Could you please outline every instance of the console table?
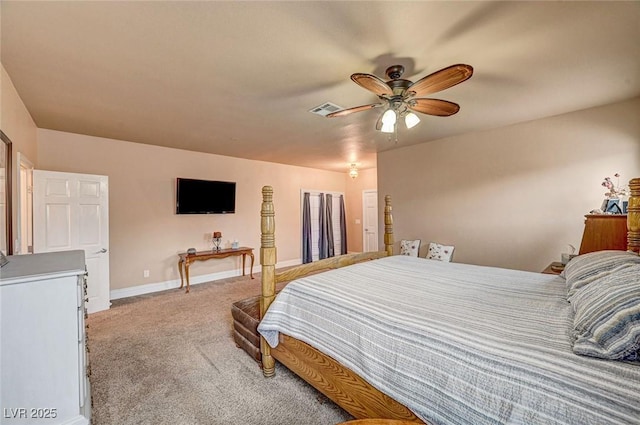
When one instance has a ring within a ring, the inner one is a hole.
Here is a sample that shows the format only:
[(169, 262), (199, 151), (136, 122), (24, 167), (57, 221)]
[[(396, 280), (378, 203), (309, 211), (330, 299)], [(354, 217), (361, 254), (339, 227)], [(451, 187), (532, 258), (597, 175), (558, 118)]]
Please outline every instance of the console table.
[[(251, 259), (250, 272), (251, 279), (254, 279), (253, 272), (254, 259), (253, 248), (247, 247), (241, 247), (234, 249), (226, 249), (214, 250), (200, 251), (193, 254), (181, 253), (179, 255), (178, 267), (181, 280), (180, 290), (184, 287), (184, 277), (186, 278), (186, 293), (188, 293), (190, 289), (189, 276), (189, 268), (190, 264), (196, 261), (203, 261), (211, 259), (220, 259), (232, 256), (242, 256), (242, 275), (245, 276), (245, 264), (246, 256), (249, 255)], [(183, 271), (184, 269), (184, 276), (183, 278)]]

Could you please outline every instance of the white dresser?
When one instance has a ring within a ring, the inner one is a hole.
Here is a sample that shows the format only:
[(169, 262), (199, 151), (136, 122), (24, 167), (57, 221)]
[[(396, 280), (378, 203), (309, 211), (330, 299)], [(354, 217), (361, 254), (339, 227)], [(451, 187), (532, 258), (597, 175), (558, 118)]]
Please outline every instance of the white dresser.
[(9, 263), (0, 269), (0, 425), (61, 424), (69, 425), (90, 424), (91, 401), (88, 374), (88, 355), (86, 346), (85, 315), (86, 280), (84, 251), (67, 251), (9, 257)]

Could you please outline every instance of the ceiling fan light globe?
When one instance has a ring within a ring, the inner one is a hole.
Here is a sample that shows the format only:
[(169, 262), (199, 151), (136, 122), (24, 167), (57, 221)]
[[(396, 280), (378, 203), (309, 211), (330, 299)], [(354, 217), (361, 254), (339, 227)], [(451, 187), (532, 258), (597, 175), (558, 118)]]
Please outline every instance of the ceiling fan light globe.
[(383, 123), (380, 131), (384, 133), (392, 133), (394, 132), (395, 124), (396, 123)]
[(419, 117), (415, 114), (411, 112), (405, 116), (405, 123), (407, 128), (410, 129), (417, 125), (420, 121)]
[(385, 125), (391, 125), (393, 126), (396, 122), (396, 115), (395, 111), (389, 109), (383, 113), (382, 120), (383, 128), (384, 130)]

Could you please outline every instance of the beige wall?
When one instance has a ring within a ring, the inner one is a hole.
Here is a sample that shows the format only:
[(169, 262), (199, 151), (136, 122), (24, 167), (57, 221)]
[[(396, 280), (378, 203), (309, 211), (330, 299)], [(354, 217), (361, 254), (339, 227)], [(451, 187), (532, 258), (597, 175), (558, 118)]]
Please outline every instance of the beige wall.
[(345, 197), (347, 201), (346, 203), (347, 229), (347, 247), (349, 252), (361, 252), (363, 248), (363, 229), (362, 225), (363, 215), (363, 190), (377, 190), (377, 171), (374, 167), (373, 169), (359, 170), (359, 174), (357, 178), (353, 179), (347, 176)]
[(640, 175), (640, 97), (633, 100), (483, 132), (463, 135), (378, 154), (378, 195), (391, 194), (393, 201), (395, 240), (419, 238), (423, 241), (420, 254), (424, 256), (429, 240), (456, 245), (453, 261), (535, 271), (541, 271), (550, 261), (558, 261), (568, 243), (579, 249), (584, 223), (583, 215), (600, 206), (605, 190), (601, 185), (603, 178), (619, 172), (625, 181)]
[(18, 94), (9, 76), (6, 72), (3, 66), (0, 65), (1, 70), (0, 79), (0, 127), (3, 131), (12, 141), (14, 155), (20, 152), (29, 158), (32, 162), (36, 162), (37, 152), (37, 128), (32, 118)]
[[(112, 290), (179, 279), (176, 254), (190, 248), (210, 249), (205, 235), (214, 231), (223, 232), (223, 241), (238, 239), (241, 245), (256, 247), (256, 272), (259, 268), (261, 187), (268, 184), (274, 186), (274, 200), (276, 211), (276, 240), (279, 262), (299, 262), (301, 256), (300, 227), (300, 189), (310, 187), (345, 192), (345, 174), (292, 166), (213, 155), (40, 129), (38, 140), (38, 153), (39, 169), (105, 175), (109, 176), (110, 204), (110, 265)], [(237, 182), (237, 195), (236, 214), (222, 215), (175, 215), (175, 181), (176, 177), (186, 177)], [(228, 259), (196, 263), (191, 266), (191, 275), (196, 276), (240, 269), (237, 256)], [(150, 270), (149, 278), (143, 278), (143, 270)]]
[(12, 221), (13, 235), (15, 240), (17, 233), (17, 178), (18, 172), (17, 157), (18, 151), (35, 164), (37, 157), (37, 128), (32, 118), (18, 94), (9, 76), (3, 66), (0, 63), (0, 128), (9, 138), (12, 142), (12, 182), (13, 204)]

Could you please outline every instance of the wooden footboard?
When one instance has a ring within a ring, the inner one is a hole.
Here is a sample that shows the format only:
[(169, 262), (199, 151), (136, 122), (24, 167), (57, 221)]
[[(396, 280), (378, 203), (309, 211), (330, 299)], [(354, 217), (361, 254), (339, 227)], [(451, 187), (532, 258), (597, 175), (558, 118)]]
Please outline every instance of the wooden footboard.
[(329, 258), (302, 265), (288, 269), (282, 272), (276, 273), (275, 278), (275, 283), (290, 281), (302, 277), (333, 269), (335, 269), (365, 261), (381, 258), (389, 255), (384, 251), (369, 252), (352, 254), (347, 254)]
[(279, 345), (271, 351), (277, 360), (325, 395), (353, 416), (357, 418), (377, 418), (396, 419), (420, 423), (424, 423), (407, 408), (390, 397), (376, 389), (351, 370), (305, 343), (286, 335), (281, 335)]
[[(263, 374), (267, 377), (274, 376), (276, 359), (348, 412), (356, 418), (377, 418), (400, 419), (423, 424), (409, 409), (375, 388), (355, 373), (328, 356), (305, 343), (283, 334), (278, 347), (272, 349), (262, 337), (260, 343), (262, 356)], [(260, 316), (262, 318), (275, 297), (277, 283), (291, 280), (330, 269), (334, 269), (364, 261), (380, 258), (393, 253), (393, 226), (391, 200), (389, 196), (385, 197), (384, 221), (385, 225), (384, 241), (385, 251), (342, 255), (295, 267), (276, 274), (275, 269), (276, 260), (274, 207), (273, 202), (273, 190), (269, 185), (262, 188), (263, 198), (261, 213), (261, 240), (260, 259), (262, 266), (262, 294), (260, 302)]]

